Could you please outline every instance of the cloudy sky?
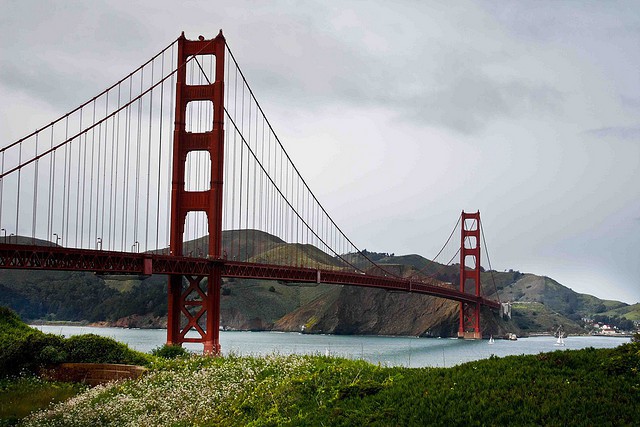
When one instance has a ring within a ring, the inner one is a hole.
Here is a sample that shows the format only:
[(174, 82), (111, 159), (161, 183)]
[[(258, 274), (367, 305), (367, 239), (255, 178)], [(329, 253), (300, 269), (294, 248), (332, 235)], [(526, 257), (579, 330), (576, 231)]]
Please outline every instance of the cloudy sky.
[(577, 291), (631, 303), (640, 302), (640, 3), (634, 1), (459, 1), (455, 2), (379, 1), (207, 1), (0, 1), (0, 145), (6, 145), (65, 113), (120, 79), (185, 32), (188, 38), (213, 37), (221, 29), (281, 140), (316, 195), (349, 237), (362, 249), (400, 254), (417, 253), (432, 259), (443, 244), (462, 210), (481, 212), (493, 269), (515, 269), (551, 277)]

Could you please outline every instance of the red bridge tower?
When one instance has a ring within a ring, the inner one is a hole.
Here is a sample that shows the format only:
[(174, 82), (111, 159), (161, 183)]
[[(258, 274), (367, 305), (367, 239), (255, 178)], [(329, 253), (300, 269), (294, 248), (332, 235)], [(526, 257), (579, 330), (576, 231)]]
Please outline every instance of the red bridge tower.
[[(201, 37), (196, 41), (187, 40), (183, 34), (178, 40), (178, 59), (175, 106), (175, 122), (173, 148), (173, 170), (171, 198), (170, 254), (176, 256), (183, 256), (183, 241), (186, 216), (190, 212), (197, 211), (206, 212), (208, 223), (208, 258), (214, 263), (210, 274), (193, 276), (173, 275), (169, 277), (168, 323), (167, 344), (172, 345), (187, 342), (204, 343), (204, 354), (216, 354), (220, 353), (219, 333), (220, 311), (220, 293), (222, 273), (222, 206), (224, 139), (224, 80), (225, 40), (221, 30), (215, 39), (205, 40)], [(185, 191), (185, 165), (188, 153), (195, 151), (209, 152), (211, 162), (210, 189), (203, 191)], [(186, 114), (187, 104), (193, 101), (211, 101), (213, 105), (213, 121), (211, 131), (196, 133), (186, 131)], [(215, 55), (215, 80), (206, 85), (188, 85), (186, 77), (187, 62), (197, 55)], [(187, 332), (195, 330), (200, 337), (186, 337)]]
[[(466, 213), (462, 212), (460, 263), (460, 292), (467, 292), (467, 288), (472, 288), (474, 295), (479, 297), (481, 295), (480, 274), (480, 212), (472, 213)], [(480, 302), (470, 303), (464, 302), (460, 302), (460, 321), (458, 335), (459, 338), (481, 339), (482, 335), (480, 328)]]

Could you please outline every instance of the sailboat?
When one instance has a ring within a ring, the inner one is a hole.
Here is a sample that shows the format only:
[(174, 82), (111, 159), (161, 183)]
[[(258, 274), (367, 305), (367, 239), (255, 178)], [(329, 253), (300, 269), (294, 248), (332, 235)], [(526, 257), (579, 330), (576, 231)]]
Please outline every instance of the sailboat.
[(492, 335), (491, 335), (488, 343), (489, 345), (493, 345), (494, 343), (494, 339)]
[(557, 346), (565, 346), (564, 337), (564, 331), (562, 325), (560, 325), (556, 332), (557, 338), (557, 340), (555, 344)]

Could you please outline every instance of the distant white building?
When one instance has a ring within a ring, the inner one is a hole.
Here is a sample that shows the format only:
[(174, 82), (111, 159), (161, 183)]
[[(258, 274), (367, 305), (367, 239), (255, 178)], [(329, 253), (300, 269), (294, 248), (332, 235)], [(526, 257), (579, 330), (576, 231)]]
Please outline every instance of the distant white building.
[(616, 333), (617, 332), (615, 327), (611, 327), (611, 326), (604, 324), (606, 325), (603, 325), (600, 332), (603, 334), (609, 334), (611, 335)]

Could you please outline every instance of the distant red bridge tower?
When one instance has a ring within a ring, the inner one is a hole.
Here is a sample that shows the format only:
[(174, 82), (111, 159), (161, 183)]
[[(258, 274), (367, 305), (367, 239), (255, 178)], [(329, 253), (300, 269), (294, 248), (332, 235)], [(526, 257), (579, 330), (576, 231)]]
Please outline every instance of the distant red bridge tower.
[[(476, 297), (481, 295), (480, 272), (480, 212), (472, 213), (465, 213), (463, 210), (461, 222), (460, 278), (460, 291), (466, 293), (470, 287)], [(481, 339), (482, 335), (480, 327), (480, 302), (460, 302), (460, 318), (458, 338)]]

